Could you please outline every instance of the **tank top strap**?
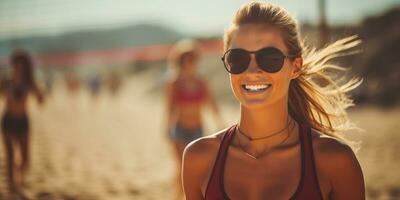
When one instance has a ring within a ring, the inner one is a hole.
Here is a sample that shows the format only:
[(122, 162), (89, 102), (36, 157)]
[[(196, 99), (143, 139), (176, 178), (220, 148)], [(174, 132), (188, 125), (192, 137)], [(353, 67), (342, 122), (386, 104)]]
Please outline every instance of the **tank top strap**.
[(309, 199), (308, 197), (315, 199), (315, 197), (322, 197), (322, 195), (318, 181), (313, 148), (311, 130), (309, 126), (302, 124), (300, 128), (300, 136), (302, 160), (302, 170), (300, 187), (298, 188), (300, 192), (298, 194), (296, 199)]
[(227, 129), (227, 130), (224, 134), (221, 141), (214, 165), (211, 176), (210, 176), (206, 191), (205, 198), (206, 199), (226, 199), (225, 195), (220, 192), (223, 191), (223, 180), (221, 180), (223, 177), (224, 166), (231, 139), (232, 139), (236, 128), (236, 125), (234, 125)]

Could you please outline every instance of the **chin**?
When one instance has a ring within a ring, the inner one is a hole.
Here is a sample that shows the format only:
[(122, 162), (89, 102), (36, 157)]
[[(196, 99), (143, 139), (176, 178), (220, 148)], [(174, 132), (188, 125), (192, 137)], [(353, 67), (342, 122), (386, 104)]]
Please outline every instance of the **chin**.
[(246, 108), (249, 109), (259, 109), (266, 108), (272, 105), (270, 102), (266, 101), (259, 101), (253, 100), (251, 101), (240, 101), (241, 106)]

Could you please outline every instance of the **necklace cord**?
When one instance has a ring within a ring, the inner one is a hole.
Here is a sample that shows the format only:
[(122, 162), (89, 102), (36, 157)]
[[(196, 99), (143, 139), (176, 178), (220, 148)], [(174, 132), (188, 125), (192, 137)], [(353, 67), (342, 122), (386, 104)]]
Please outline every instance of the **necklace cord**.
[(293, 120), (288, 118), (286, 125), (284, 128), (276, 132), (266, 136), (264, 136), (257, 138), (253, 138), (244, 133), (239, 127), (238, 125), (237, 128), (239, 133), (244, 136), (251, 141), (266, 139), (274, 136), (279, 134), (280, 133), (281, 133), (288, 128), (290, 124)]
[[(246, 151), (241, 143), (241, 141), (239, 137), (238, 138), (238, 143), (241, 150), (244, 154), (255, 160), (256, 160), (262, 156), (265, 152), (266, 151), (257, 152), (256, 150), (256, 153), (257, 155), (250, 154), (250, 153)], [(288, 128), (291, 129), (288, 132), (287, 137), (278, 144), (275, 146), (278, 146), (282, 144), (287, 141), (291, 134), (291, 132), (293, 129), (292, 124), (295, 126), (295, 122), (293, 121), (295, 120), (290, 120), (290, 128), (287, 125), (285, 129)], [(238, 132), (240, 132), (238, 125), (237, 128)]]

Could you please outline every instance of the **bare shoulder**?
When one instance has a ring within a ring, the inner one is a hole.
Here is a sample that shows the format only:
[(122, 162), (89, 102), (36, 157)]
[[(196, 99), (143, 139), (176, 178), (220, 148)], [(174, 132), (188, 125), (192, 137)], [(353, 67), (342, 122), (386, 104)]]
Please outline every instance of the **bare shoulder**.
[(188, 144), (185, 149), (183, 155), (183, 166), (184, 170), (195, 173), (199, 176), (206, 175), (212, 168), (217, 155), (222, 137), (226, 129), (218, 132), (212, 135), (200, 138)]
[(218, 153), (219, 147), (223, 133), (227, 130), (223, 130), (209, 136), (203, 137), (194, 141), (187, 145), (184, 151), (183, 158), (182, 173), (183, 187), (186, 195), (188, 199), (197, 199), (202, 197), (201, 190), (202, 185), (205, 181), (211, 172), (216, 157)]
[(332, 137), (326, 135), (317, 131), (313, 130), (312, 135), (317, 168), (321, 170), (330, 180), (334, 187), (338, 185), (343, 186), (346, 181), (358, 186), (360, 192), (363, 187), (363, 179), (362, 170), (360, 165), (355, 154), (350, 146), (343, 141), (339, 139)]
[(223, 135), (225, 133), (226, 129), (224, 129), (214, 134), (200, 138), (192, 142), (187, 145), (184, 151), (184, 160), (192, 162), (194, 162), (198, 160), (202, 162), (209, 160), (214, 160), (218, 152), (220, 143)]
[(327, 135), (315, 130), (312, 130), (312, 136), (314, 149), (320, 158), (328, 160), (333, 160), (340, 159), (338, 160), (347, 159), (355, 159), (355, 155), (351, 147), (345, 142), (340, 139), (333, 137)]

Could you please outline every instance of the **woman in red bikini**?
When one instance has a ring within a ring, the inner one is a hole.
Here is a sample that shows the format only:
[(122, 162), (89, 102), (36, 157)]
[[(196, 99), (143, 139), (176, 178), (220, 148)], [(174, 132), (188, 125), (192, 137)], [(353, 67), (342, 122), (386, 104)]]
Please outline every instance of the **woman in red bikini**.
[(340, 40), (319, 51), (307, 50), (300, 41), (297, 22), (282, 8), (273, 4), (258, 2), (248, 2), (237, 11), (231, 26), (224, 35), (224, 44), (225, 52), (222, 58), (224, 65), (230, 75), (231, 88), (236, 98), (240, 103), (240, 118), (238, 124), (212, 135), (197, 140), (186, 147), (183, 158), (183, 183), (186, 200), (221, 200), (225, 199), (246, 200), (285, 200), (289, 199), (314, 200), (326, 199), (353, 200), (365, 199), (364, 183), (361, 168), (351, 148), (343, 142), (338, 132), (350, 127), (345, 109), (352, 104), (345, 92), (357, 86), (361, 82), (355, 78), (340, 87), (326, 71), (338, 69), (338, 66), (325, 63), (330, 59), (357, 45), (359, 41), (354, 37)]
[(170, 62), (171, 66), (174, 71), (173, 76), (167, 83), (166, 87), (167, 113), (167, 129), (166, 131), (170, 138), (174, 148), (178, 162), (179, 169), (177, 174), (178, 192), (178, 198), (183, 197), (183, 192), (181, 188), (180, 168), (183, 151), (186, 145), (192, 141), (201, 137), (203, 133), (202, 128), (202, 124), (201, 113), (205, 105), (210, 105), (216, 120), (220, 126), (221, 119), (215, 102), (208, 88), (205, 80), (196, 73), (196, 62), (199, 56), (199, 52), (195, 41), (186, 39), (178, 42), (172, 49), (170, 53)]

